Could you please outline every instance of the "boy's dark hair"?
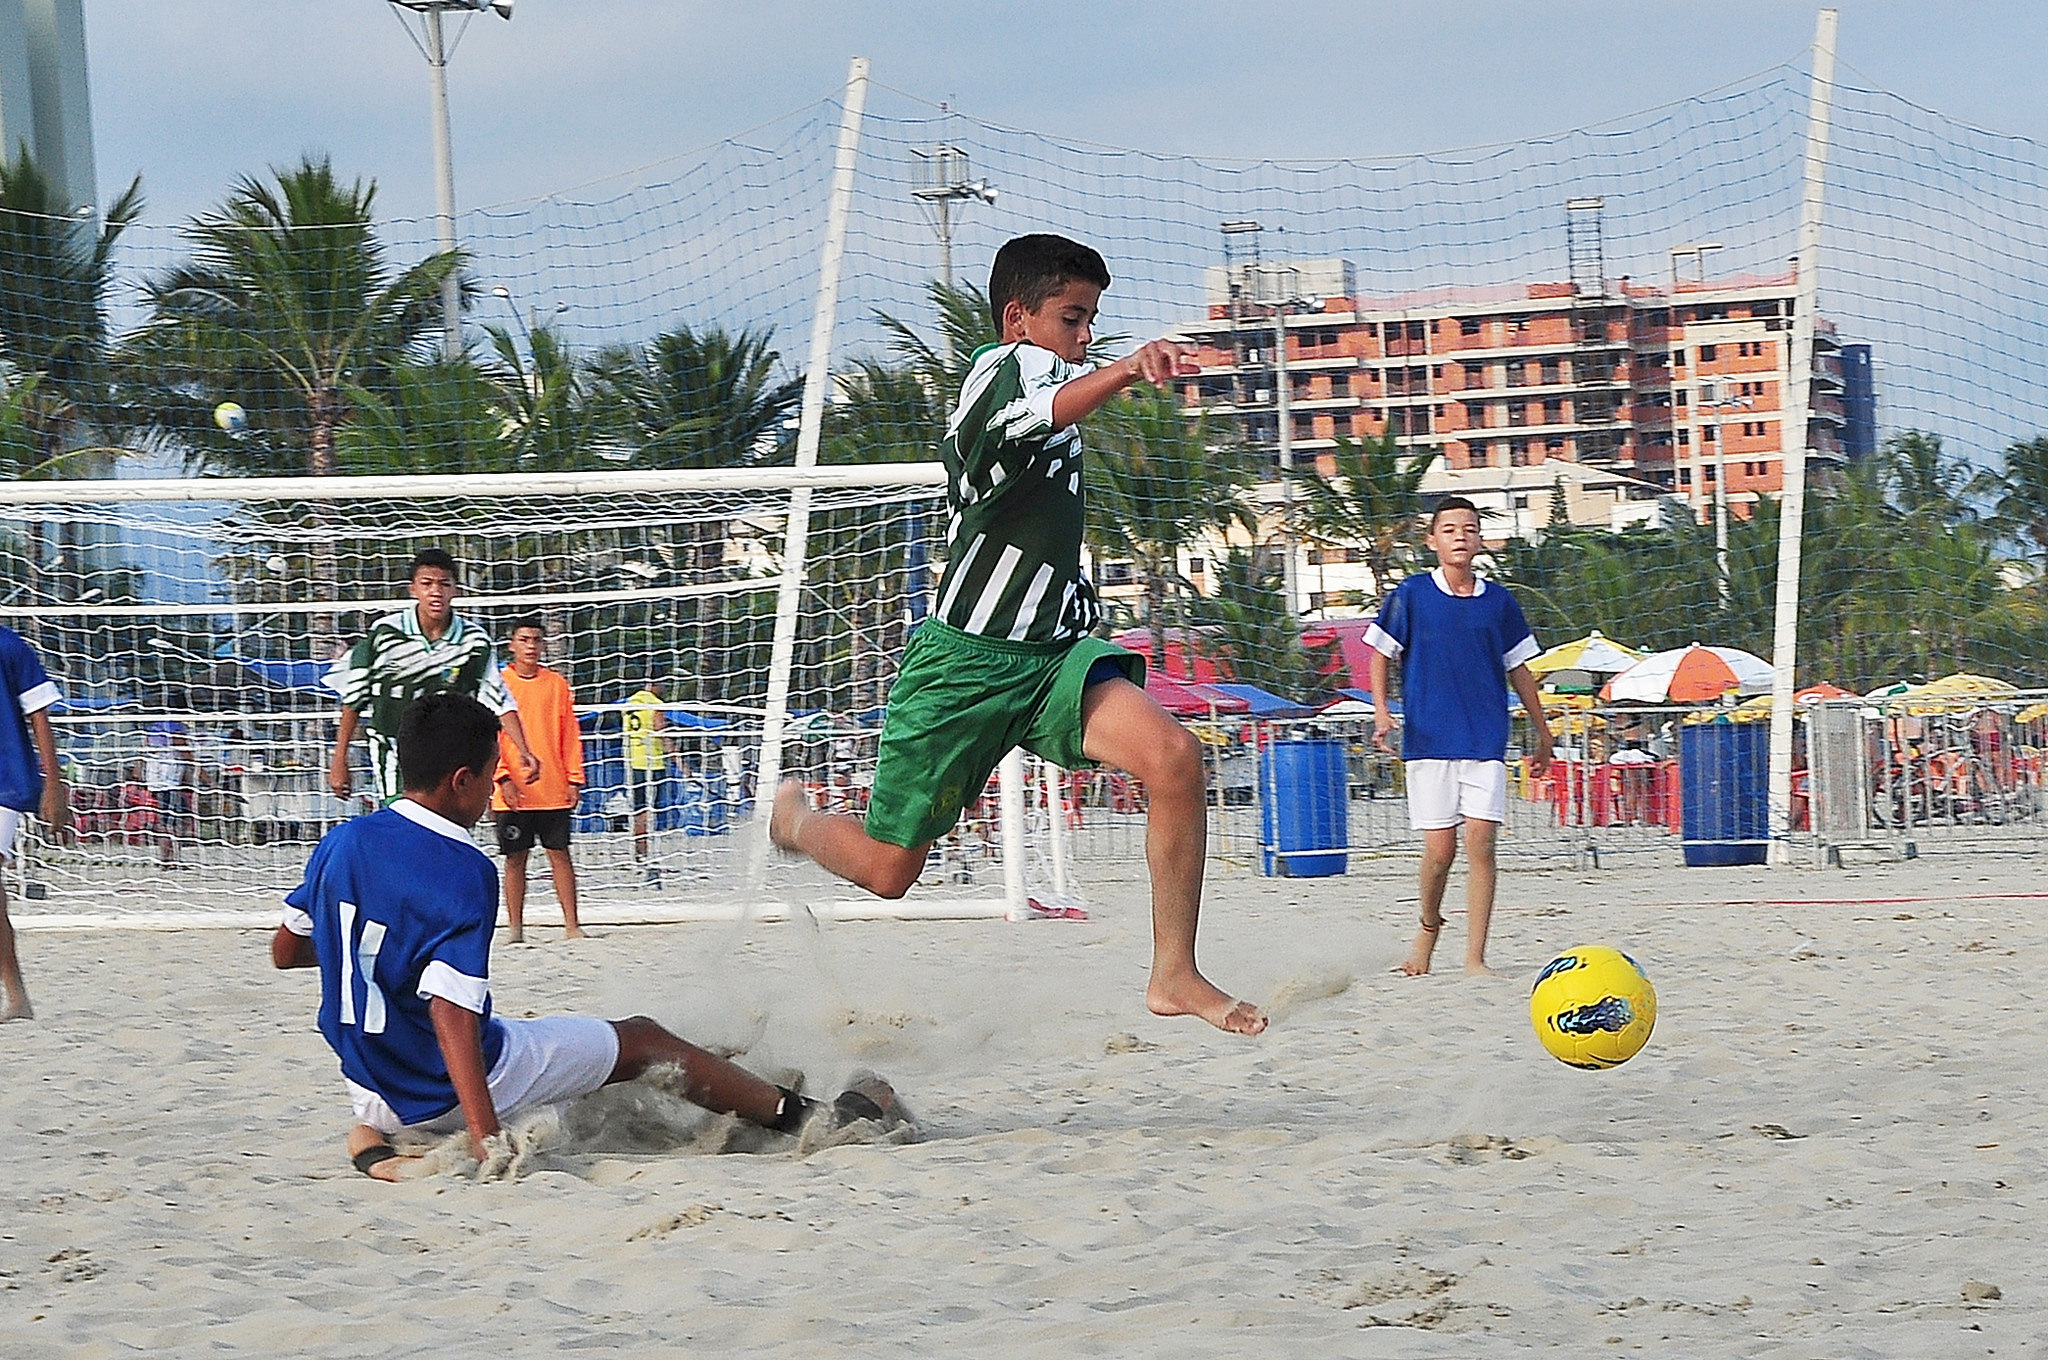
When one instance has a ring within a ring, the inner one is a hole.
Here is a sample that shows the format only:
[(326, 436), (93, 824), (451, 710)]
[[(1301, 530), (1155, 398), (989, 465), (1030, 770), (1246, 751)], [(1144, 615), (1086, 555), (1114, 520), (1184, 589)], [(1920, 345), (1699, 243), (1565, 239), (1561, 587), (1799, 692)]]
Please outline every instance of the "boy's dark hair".
[(1471, 512), (1477, 520), (1481, 518), (1479, 510), (1475, 503), (1465, 497), (1453, 495), (1444, 497), (1435, 504), (1431, 511), (1428, 526), (1430, 532), (1434, 531), (1441, 516), (1448, 511), (1457, 510), (1465, 510)]
[(543, 617), (538, 614), (527, 614), (515, 619), (505, 636), (509, 638), (524, 629), (532, 629), (546, 636), (547, 630)]
[(455, 770), (466, 768), (490, 774), (498, 759), (499, 718), (475, 699), (455, 691), (441, 691), (422, 696), (408, 705), (401, 715), (397, 745), (402, 788), (408, 792), (436, 788)]
[(439, 569), (448, 572), (451, 577), (458, 576), (457, 565), (454, 558), (446, 551), (437, 547), (428, 547), (418, 551), (410, 564), (408, 575), (409, 583), (423, 569)]
[(1001, 330), (1003, 313), (1010, 300), (1020, 301), (1026, 310), (1035, 312), (1048, 298), (1072, 281), (1086, 281), (1106, 290), (1112, 281), (1103, 257), (1088, 246), (1055, 234), (1031, 234), (1014, 238), (999, 249), (992, 265), (988, 291), (990, 307), (997, 329)]

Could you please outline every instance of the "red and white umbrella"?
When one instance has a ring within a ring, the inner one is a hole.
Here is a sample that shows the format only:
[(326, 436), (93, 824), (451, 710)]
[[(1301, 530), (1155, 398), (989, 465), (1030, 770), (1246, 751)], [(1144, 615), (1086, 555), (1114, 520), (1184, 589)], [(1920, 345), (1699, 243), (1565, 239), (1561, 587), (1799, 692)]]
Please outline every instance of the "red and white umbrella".
[(1603, 692), (1603, 698), (1651, 703), (1691, 703), (1712, 701), (1731, 691), (1747, 695), (1771, 689), (1774, 673), (1770, 664), (1741, 649), (1696, 644), (1653, 654), (1614, 676)]

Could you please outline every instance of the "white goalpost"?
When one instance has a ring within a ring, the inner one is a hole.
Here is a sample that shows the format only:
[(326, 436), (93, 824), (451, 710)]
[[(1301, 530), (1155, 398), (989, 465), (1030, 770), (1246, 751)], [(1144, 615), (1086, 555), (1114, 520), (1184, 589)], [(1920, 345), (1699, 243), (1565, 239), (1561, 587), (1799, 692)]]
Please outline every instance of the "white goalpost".
[[(20, 482), (0, 484), (0, 620), (29, 638), (67, 697), (53, 718), (76, 809), (76, 841), (64, 845), (30, 827), (12, 886), (25, 923), (37, 924), (268, 922), (322, 832), (373, 805), (362, 793), (341, 801), (324, 784), (339, 696), (325, 683), (331, 663), (380, 616), (406, 606), (406, 568), (417, 549), (436, 545), (456, 556), (464, 588), (456, 610), (501, 642), (519, 618), (544, 622), (552, 664), (570, 680), (582, 719), (587, 786), (575, 813), (585, 920), (612, 923), (801, 915), (830, 919), (1020, 916), (1027, 894), (1025, 866), (1049, 855), (1024, 849), (1059, 820), (1026, 834), (1019, 778), (1015, 816), (977, 817), (934, 858), (940, 889), (895, 903), (867, 899), (809, 867), (768, 856), (755, 817), (783, 773), (803, 780), (820, 806), (859, 812), (870, 790), (882, 709), (905, 634), (931, 593), (931, 533), (943, 523), (944, 469), (933, 463), (570, 474)], [(661, 769), (650, 778), (653, 884), (631, 857), (635, 807), (620, 719), (648, 685), (662, 701)], [(547, 921), (554, 900), (536, 877), (533, 919)]]

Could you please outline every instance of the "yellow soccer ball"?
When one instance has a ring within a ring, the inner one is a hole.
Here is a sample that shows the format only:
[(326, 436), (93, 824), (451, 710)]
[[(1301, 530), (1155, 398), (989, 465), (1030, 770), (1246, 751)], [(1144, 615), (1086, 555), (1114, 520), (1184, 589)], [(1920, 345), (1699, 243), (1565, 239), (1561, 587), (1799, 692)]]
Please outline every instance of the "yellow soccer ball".
[(1631, 957), (1614, 948), (1595, 945), (1574, 948), (1553, 959), (1538, 975), (1531, 994), (1531, 1019), (1540, 1042), (1554, 1056), (1570, 1066), (1595, 1070), (1617, 1067), (1642, 1049), (1652, 1033), (1656, 1014), (1656, 994), (1651, 982)]

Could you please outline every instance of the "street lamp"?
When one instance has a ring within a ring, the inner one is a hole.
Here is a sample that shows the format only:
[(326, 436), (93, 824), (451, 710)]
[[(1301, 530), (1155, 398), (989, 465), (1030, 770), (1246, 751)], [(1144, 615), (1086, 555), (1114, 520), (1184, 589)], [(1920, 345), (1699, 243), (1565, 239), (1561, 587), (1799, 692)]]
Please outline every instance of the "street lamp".
[(1748, 396), (1726, 397), (1718, 380), (1704, 380), (1698, 384), (1694, 411), (1706, 410), (1713, 412), (1705, 428), (1712, 434), (1715, 445), (1715, 471), (1714, 502), (1718, 593), (1722, 607), (1727, 608), (1730, 602), (1729, 539), (1725, 444), (1720, 414), (1725, 410), (1751, 408), (1754, 403)]
[[(1226, 283), (1230, 306), (1234, 361), (1239, 364), (1238, 405), (1243, 408), (1242, 354), (1238, 350), (1237, 337), (1245, 301), (1270, 306), (1274, 335), (1274, 393), (1276, 424), (1276, 448), (1282, 483), (1283, 589), (1290, 615), (1299, 615), (1300, 603), (1294, 522), (1293, 449), (1290, 382), (1287, 369), (1286, 340), (1287, 317), (1298, 312), (1322, 310), (1321, 300), (1283, 295), (1266, 304), (1259, 281), (1266, 272), (1260, 262), (1258, 235), (1265, 230), (1260, 222), (1250, 219), (1234, 219), (1221, 222), (1219, 228), (1224, 238)], [(1250, 257), (1240, 282), (1233, 257), (1236, 237), (1248, 238)]]
[[(456, 250), (455, 204), (446, 73), (446, 65), (453, 48), (444, 44), (442, 14), (452, 10), (472, 17), (479, 12), (492, 12), (509, 21), (512, 15), (514, 0), (387, 0), (395, 7), (421, 14), (425, 39), (413, 38), (429, 65), (437, 188), (437, 213), (440, 249), (445, 253)], [(442, 288), (445, 356), (452, 358), (463, 351), (460, 315), (460, 283), (452, 271)], [(401, 22), (411, 38), (413, 29)]]

